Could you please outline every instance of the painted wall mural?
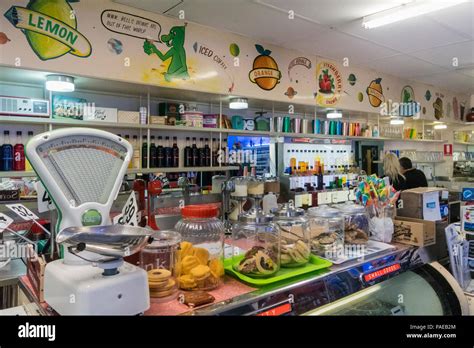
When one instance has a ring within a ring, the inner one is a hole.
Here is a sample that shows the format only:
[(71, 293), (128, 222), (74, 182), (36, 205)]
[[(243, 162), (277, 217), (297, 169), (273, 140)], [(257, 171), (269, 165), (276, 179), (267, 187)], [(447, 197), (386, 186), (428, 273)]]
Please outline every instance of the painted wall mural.
[(324, 107), (331, 107), (336, 106), (338, 102), (341, 97), (341, 93), (343, 88), (342, 81), (342, 77), (340, 72), (337, 66), (334, 62), (322, 61), (317, 64), (317, 69), (316, 73), (317, 77), (318, 89), (316, 96), (316, 100), (318, 105)]
[[(109, 0), (2, 0), (0, 4), (0, 65), (55, 72), (68, 73), (79, 77), (83, 76), (228, 95), (271, 100), (282, 102), (375, 113), (387, 101), (399, 101), (418, 102), (421, 109), (427, 111), (420, 117), (432, 120), (440, 118), (461, 122), (468, 107), (469, 96), (453, 93), (438, 87), (408, 81), (367, 69), (354, 66), (345, 66), (339, 62), (290, 50), (254, 40), (250, 38), (114, 3)], [(445, 103), (440, 106), (438, 99)]]
[(72, 8), (68, 2), (64, 0), (33, 0), (28, 3), (26, 7), (16, 6), (11, 6), (4, 14), (5, 18), (16, 28), (21, 30), (25, 35), (30, 46), (34, 53), (42, 60), (54, 59), (69, 53), (78, 57), (88, 57), (91, 53), (92, 48), (87, 38), (77, 30), (77, 19)]

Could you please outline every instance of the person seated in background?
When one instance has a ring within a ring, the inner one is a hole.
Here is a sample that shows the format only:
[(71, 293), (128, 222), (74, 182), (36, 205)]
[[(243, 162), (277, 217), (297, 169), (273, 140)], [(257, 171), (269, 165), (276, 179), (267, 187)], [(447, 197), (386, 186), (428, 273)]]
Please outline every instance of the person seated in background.
[(425, 174), (421, 170), (414, 168), (410, 159), (406, 157), (401, 157), (399, 161), (402, 173), (405, 177), (406, 181), (405, 183), (406, 189), (410, 189), (420, 187), (428, 187), (427, 180)]
[(405, 178), (402, 173), (400, 164), (397, 156), (392, 153), (388, 153), (384, 156), (383, 165), (384, 175), (388, 177), (392, 186), (398, 191), (406, 189)]

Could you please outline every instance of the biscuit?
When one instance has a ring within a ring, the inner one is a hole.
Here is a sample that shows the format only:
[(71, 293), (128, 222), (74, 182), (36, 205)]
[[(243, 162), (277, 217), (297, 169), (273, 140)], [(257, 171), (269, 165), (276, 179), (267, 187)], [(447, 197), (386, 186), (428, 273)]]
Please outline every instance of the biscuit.
[(194, 247), (193, 255), (197, 257), (201, 265), (207, 265), (209, 260), (209, 251), (206, 249), (198, 247)]
[(198, 285), (197, 284), (193, 277), (189, 275), (183, 275), (178, 278), (180, 288), (187, 290), (189, 290), (194, 288)]
[(195, 267), (200, 265), (199, 259), (195, 256), (190, 256), (188, 255), (183, 258), (181, 262), (181, 272), (184, 274), (189, 274), (192, 268), (193, 269)]
[(153, 269), (147, 272), (148, 276), (148, 280), (152, 282), (159, 282), (164, 281), (170, 278), (171, 277), (171, 273), (169, 270), (163, 269)]
[(161, 291), (150, 291), (150, 297), (159, 297), (157, 298), (166, 297), (171, 295), (174, 293), (174, 289), (172, 288), (170, 289), (169, 289)]
[(199, 265), (191, 269), (190, 274), (195, 280), (200, 281), (206, 279), (210, 274), (211, 269), (207, 266), (201, 265)]
[(149, 282), (149, 286), (150, 290), (155, 291), (162, 291), (171, 289), (175, 287), (176, 283), (177, 282), (173, 279), (169, 279), (163, 282), (155, 283)]

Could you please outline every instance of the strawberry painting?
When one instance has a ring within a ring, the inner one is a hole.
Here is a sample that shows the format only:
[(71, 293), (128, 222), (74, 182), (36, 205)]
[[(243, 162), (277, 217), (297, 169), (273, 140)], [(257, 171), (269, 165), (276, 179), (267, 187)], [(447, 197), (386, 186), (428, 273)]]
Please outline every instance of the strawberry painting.
[(329, 74), (329, 70), (328, 69), (324, 69), (318, 78), (319, 84), (319, 91), (320, 93), (329, 94), (333, 92), (335, 87), (334, 84), (334, 78)]

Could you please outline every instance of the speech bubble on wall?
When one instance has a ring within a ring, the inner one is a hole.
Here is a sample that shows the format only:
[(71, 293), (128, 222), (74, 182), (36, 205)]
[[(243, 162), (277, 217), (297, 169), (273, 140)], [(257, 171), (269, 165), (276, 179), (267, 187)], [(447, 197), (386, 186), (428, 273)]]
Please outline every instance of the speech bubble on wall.
[(147, 40), (160, 42), (161, 26), (158, 22), (139, 16), (120, 11), (112, 10), (104, 10), (101, 15), (101, 21), (103, 26), (110, 31), (120, 34)]

